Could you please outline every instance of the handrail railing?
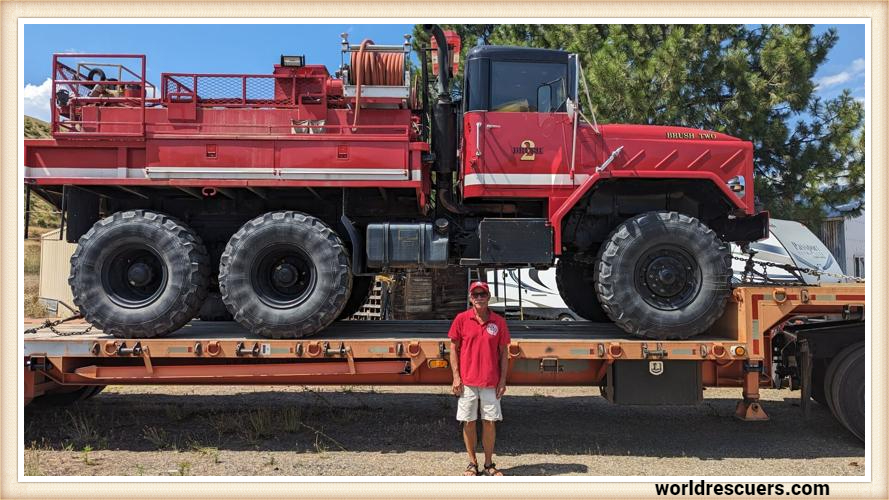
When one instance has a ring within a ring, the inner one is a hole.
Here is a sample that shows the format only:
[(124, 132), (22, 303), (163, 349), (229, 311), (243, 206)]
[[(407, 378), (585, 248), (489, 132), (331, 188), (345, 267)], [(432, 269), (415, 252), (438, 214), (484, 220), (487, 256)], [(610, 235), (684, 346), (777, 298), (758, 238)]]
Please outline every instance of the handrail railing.
[[(88, 135), (93, 136), (145, 136), (145, 124), (146, 102), (157, 102), (157, 99), (147, 98), (148, 89), (156, 90), (154, 86), (146, 80), (146, 56), (141, 54), (55, 53), (53, 57), (51, 108), (51, 131), (54, 136)], [(139, 107), (139, 121), (129, 121), (83, 120), (83, 109), (84, 105)], [(138, 73), (119, 61), (136, 60), (139, 67)], [(107, 79), (106, 68), (116, 69), (116, 78)], [(80, 59), (74, 68), (65, 61), (76, 58)], [(85, 59), (98, 59), (98, 62), (86, 62)]]
[(326, 97), (325, 88), (326, 75), (317, 74), (301, 75), (198, 73), (162, 73), (161, 78), (161, 100), (166, 103), (192, 102), (203, 107), (254, 107), (295, 108), (310, 101), (323, 102)]
[[(360, 124), (354, 127), (350, 124), (337, 125), (329, 124), (253, 124), (241, 123), (233, 124), (215, 123), (211, 124), (203, 123), (183, 123), (165, 124), (150, 124), (146, 132), (154, 136), (166, 134), (180, 136), (186, 133), (191, 136), (195, 136), (242, 137), (247, 136), (264, 137), (269, 136), (295, 138), (301, 136), (315, 140), (322, 140), (326, 138), (342, 140), (342, 135), (349, 135), (350, 139), (359, 139), (363, 134), (373, 140), (385, 140), (389, 139), (402, 141), (409, 137), (410, 127), (405, 125)], [(310, 129), (315, 132), (295, 132), (294, 129)], [(232, 133), (224, 129), (238, 129)], [(253, 129), (247, 132), (243, 129)]]

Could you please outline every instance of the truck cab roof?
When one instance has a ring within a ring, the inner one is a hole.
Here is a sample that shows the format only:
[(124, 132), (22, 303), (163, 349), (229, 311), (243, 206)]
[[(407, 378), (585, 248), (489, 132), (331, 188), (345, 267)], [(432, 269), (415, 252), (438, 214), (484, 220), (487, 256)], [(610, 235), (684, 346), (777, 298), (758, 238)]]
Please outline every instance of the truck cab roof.
[(570, 55), (567, 51), (549, 49), (509, 46), (483, 45), (471, 49), (467, 55), (467, 59), (487, 59), (542, 62), (554, 62), (567, 63)]

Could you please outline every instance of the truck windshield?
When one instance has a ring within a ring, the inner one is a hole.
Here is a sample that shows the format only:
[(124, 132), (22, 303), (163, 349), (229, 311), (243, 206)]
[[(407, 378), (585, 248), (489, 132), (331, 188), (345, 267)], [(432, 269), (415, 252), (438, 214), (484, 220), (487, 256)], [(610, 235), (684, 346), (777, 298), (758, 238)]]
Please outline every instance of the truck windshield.
[[(492, 65), (490, 110), (502, 112), (545, 112), (558, 111), (565, 106), (566, 97), (567, 65), (558, 63), (541, 63), (494, 61)], [(546, 92), (540, 92), (541, 87), (546, 88)]]

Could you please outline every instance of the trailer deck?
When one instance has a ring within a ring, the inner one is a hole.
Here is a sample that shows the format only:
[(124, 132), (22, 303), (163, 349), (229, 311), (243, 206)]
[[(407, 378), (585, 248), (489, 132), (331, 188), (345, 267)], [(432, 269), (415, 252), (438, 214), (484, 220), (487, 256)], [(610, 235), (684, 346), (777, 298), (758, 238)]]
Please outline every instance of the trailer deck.
[[(326, 341), (402, 339), (406, 338), (447, 341), (447, 332), (452, 322), (446, 320), (388, 321), (369, 320), (365, 321), (338, 321), (319, 334), (304, 340), (311, 341)], [(585, 321), (529, 320), (507, 320), (513, 341), (533, 340), (578, 341), (607, 340), (638, 340), (629, 336), (612, 323), (594, 323)], [(265, 341), (270, 340), (251, 334), (236, 322), (210, 322), (195, 320), (181, 329), (162, 338), (169, 340), (246, 340)], [(68, 338), (44, 330), (26, 337), (26, 345), (37, 349), (46, 342)], [(112, 336), (95, 329), (84, 335), (71, 336), (79, 339), (102, 340), (114, 340)], [(85, 324), (68, 325), (56, 327), (61, 332), (74, 333), (85, 328)], [(705, 335), (696, 337), (696, 340), (721, 340), (717, 337)]]
[[(58, 326), (59, 335), (48, 332), (24, 335), (25, 401), (66, 388), (115, 384), (357, 384), (392, 385), (450, 383), (448, 321), (343, 321), (333, 324), (318, 336), (300, 339), (271, 339), (252, 336), (234, 322), (194, 322), (163, 338), (121, 339), (96, 331), (78, 335), (64, 335), (85, 329), (86, 324)], [(707, 333), (687, 340), (651, 340), (629, 337), (612, 323), (545, 321), (509, 321), (512, 340), (509, 346), (509, 385), (570, 385), (605, 386), (614, 364), (629, 361), (651, 364), (652, 373), (694, 362), (701, 386), (742, 386), (744, 399), (739, 406), (739, 417), (754, 420), (767, 418), (758, 403), (759, 387), (771, 384), (771, 330), (790, 318), (843, 317), (864, 311), (864, 285), (845, 285), (746, 287), (736, 288), (724, 315)]]

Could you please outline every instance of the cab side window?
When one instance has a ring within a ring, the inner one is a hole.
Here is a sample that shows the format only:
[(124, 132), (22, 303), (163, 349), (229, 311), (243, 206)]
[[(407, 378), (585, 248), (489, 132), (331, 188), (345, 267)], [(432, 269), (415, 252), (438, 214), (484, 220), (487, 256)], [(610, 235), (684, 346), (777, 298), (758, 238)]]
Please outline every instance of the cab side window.
[(552, 112), (564, 109), (566, 99), (567, 65), (559, 63), (538, 63), (503, 61), (493, 61), (491, 72), (491, 88), (490, 111), (505, 112)]

